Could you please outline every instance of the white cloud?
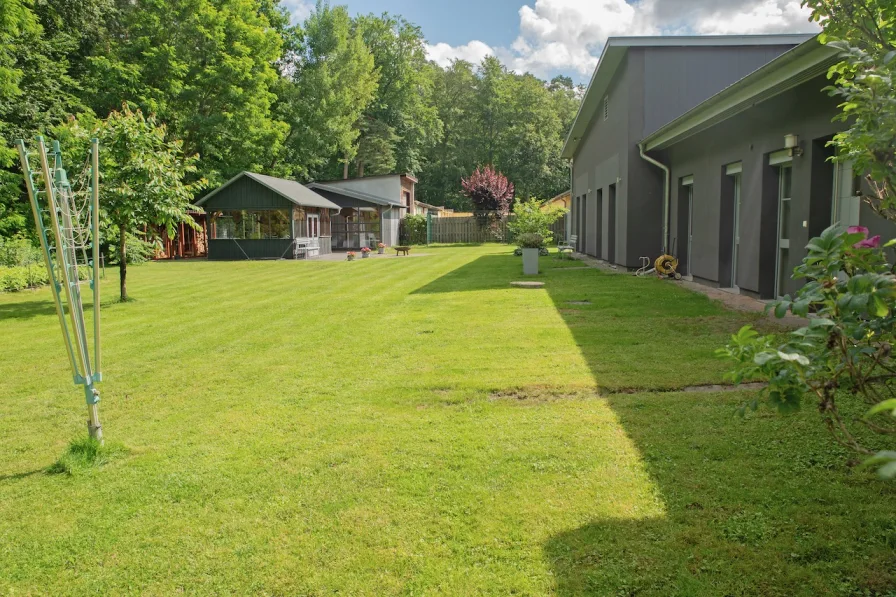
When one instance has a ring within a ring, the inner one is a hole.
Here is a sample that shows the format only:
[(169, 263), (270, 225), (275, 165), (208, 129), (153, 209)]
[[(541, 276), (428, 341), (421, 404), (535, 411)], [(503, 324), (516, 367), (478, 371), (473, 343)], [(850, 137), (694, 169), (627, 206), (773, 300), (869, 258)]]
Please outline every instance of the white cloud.
[(641, 0), (637, 2), (622, 0), (535, 0), (534, 5), (523, 5), (519, 11), (519, 35), (509, 48), (492, 48), (478, 39), (455, 48), (442, 42), (428, 47), (430, 58), (443, 65), (453, 58), (461, 58), (477, 63), (486, 55), (494, 54), (515, 71), (547, 76), (558, 71), (575, 72), (586, 79), (593, 70), (607, 38), (612, 36), (694, 34), (737, 34), (817, 32), (817, 26), (808, 22), (808, 11), (801, 8), (799, 0)]
[(314, 8), (314, 3), (310, 0), (283, 0), (282, 4), (290, 14), (291, 24), (298, 24), (304, 21), (312, 12)]
[(724, 13), (716, 12), (698, 19), (695, 27), (698, 32), (709, 34), (726, 34), (785, 33), (790, 32), (813, 31), (814, 27), (809, 25), (808, 21), (809, 11), (801, 7), (799, 1), (783, 2), (772, 0), (767, 0), (755, 5), (745, 7), (732, 13)]
[(477, 40), (473, 40), (467, 44), (460, 46), (451, 46), (446, 43), (438, 43), (434, 45), (427, 44), (426, 50), (428, 58), (443, 67), (447, 67), (452, 60), (458, 59), (467, 61), (476, 64), (482, 61), (487, 55), (495, 55), (496, 52), (489, 45)]

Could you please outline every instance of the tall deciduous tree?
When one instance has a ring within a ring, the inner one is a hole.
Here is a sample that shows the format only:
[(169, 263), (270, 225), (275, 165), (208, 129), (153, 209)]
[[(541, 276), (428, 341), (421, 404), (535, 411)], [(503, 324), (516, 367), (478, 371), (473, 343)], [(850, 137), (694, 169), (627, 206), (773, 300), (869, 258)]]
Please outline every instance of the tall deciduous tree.
[(113, 111), (103, 122), (88, 118), (84, 123), (73, 120), (57, 128), (57, 133), (69, 151), (86, 151), (90, 138), (97, 137), (100, 143), (101, 205), (103, 224), (117, 234), (121, 301), (128, 301), (127, 284), (127, 234), (139, 234), (145, 227), (162, 226), (167, 227), (169, 235), (173, 236), (177, 225), (181, 223), (198, 228), (189, 211), (201, 211), (191, 203), (196, 194), (206, 184), (204, 179), (192, 182), (186, 182), (196, 172), (197, 156), (184, 154), (183, 141), (170, 139), (165, 126), (159, 124), (153, 116), (146, 117), (140, 110), (132, 110), (126, 105), (119, 111)]
[(282, 40), (257, 0), (136, 0), (120, 3), (120, 13), (108, 42), (108, 51), (91, 57), (91, 72), (85, 82), (86, 92), (96, 113), (101, 116), (125, 101), (134, 101), (166, 123), (174, 135), (183, 139), (185, 152), (200, 154), (199, 171), (216, 183), (242, 170), (263, 170), (280, 150), (288, 126), (274, 117), (271, 107), (275, 98), (273, 89), (280, 78), (275, 66), (281, 58)]
[[(441, 134), (441, 122), (432, 100), (433, 81), (436, 74), (434, 65), (427, 63), (425, 41), (420, 28), (399, 17), (384, 14), (378, 17), (370, 15), (357, 18), (355, 24), (373, 57), (379, 76), (375, 97), (364, 113), (367, 122), (374, 121), (390, 128), (394, 135), (392, 142), (395, 159), (394, 169), (399, 172), (418, 172), (426, 159), (425, 153), (438, 141)], [(379, 136), (378, 144), (384, 141), (383, 128), (375, 129), (368, 127), (366, 132), (362, 130), (362, 137), (369, 135)], [(365, 121), (358, 123), (359, 129)]]
[(480, 131), (473, 118), (476, 99), (477, 78), (472, 64), (458, 59), (437, 74), (434, 85), (433, 100), (442, 122), (443, 132), (440, 141), (427, 152), (427, 159), (420, 174), (416, 192), (419, 199), (428, 203), (448, 206), (463, 211), (471, 208), (469, 201), (461, 192), (460, 179), (475, 168), (480, 136)]
[(329, 159), (337, 159), (346, 164), (354, 159), (358, 150), (359, 120), (374, 96), (378, 76), (375, 70), (373, 58), (363, 41), (360, 32), (353, 30), (350, 17), (345, 7), (332, 7), (320, 1), (304, 25), (304, 30), (298, 31), (296, 46), (285, 61), (284, 70), (288, 78), (280, 82), (277, 112), (290, 126), (281, 160), (288, 174), (300, 178), (313, 177)]
[[(81, 38), (71, 29), (77, 24), (79, 11), (101, 11), (102, 0), (84, 0), (80, 9), (71, 9), (72, 0), (61, 0), (56, 3), (24, 3), (19, 0), (0, 0), (0, 134), (4, 141), (0, 146), (0, 201), (0, 235), (11, 236), (25, 232), (31, 221), (28, 205), (24, 199), (20, 173), (17, 162), (10, 161), (12, 144), (15, 139), (32, 137), (35, 133), (64, 120), (71, 112), (84, 109), (76, 96), (77, 82), (70, 74), (69, 58), (78, 50)], [(74, 22), (63, 21), (61, 12)]]

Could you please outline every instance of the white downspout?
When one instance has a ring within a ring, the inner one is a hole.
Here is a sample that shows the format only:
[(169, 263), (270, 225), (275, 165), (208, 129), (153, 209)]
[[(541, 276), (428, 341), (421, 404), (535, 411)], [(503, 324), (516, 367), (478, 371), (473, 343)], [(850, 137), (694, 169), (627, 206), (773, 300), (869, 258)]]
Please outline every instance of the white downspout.
[(639, 142), (638, 146), (641, 157), (646, 161), (658, 167), (664, 171), (663, 208), (663, 236), (662, 245), (664, 254), (668, 254), (668, 236), (669, 222), (671, 177), (670, 168), (644, 153), (643, 144)]

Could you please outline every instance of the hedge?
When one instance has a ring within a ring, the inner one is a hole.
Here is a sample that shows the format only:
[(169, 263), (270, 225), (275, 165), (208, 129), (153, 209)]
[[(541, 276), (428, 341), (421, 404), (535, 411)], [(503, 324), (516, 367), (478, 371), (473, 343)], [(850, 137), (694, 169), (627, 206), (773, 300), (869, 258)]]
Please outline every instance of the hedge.
[[(47, 285), (49, 281), (46, 268), (40, 265), (28, 266), (0, 267), (0, 291), (12, 292)], [(82, 265), (78, 270), (80, 280), (87, 280), (90, 276), (90, 269)]]

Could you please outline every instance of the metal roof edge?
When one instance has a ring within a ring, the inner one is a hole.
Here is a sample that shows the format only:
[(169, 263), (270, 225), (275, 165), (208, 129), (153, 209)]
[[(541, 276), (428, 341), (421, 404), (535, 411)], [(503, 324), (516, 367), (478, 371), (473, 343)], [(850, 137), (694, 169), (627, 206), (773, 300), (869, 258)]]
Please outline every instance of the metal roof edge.
[(314, 182), (304, 185), (310, 189), (318, 189), (340, 194), (357, 199), (370, 202), (379, 205), (388, 205), (404, 207), (399, 200), (391, 200), (381, 197), (376, 196), (363, 192), (339, 186), (328, 185), (322, 183)]
[[(599, 97), (603, 97), (623, 57), (629, 48), (634, 47), (730, 46), (745, 45), (778, 45), (797, 44), (796, 48), (818, 36), (816, 34), (762, 34), (758, 35), (728, 35), (612, 37), (608, 38), (585, 92), (575, 119), (566, 137), (561, 153), (561, 158), (572, 159), (578, 148), (578, 142), (585, 133), (581, 130), (578, 137), (574, 137), (580, 125), (580, 120), (584, 116), (586, 120), (582, 124), (586, 129), (599, 108), (599, 98), (596, 104), (593, 95), (599, 87), (601, 91)], [(612, 65), (612, 72), (602, 73), (602, 67), (610, 62), (610, 56), (619, 55), (620, 61)], [(597, 84), (601, 74), (607, 74), (604, 87)], [(590, 115), (585, 113), (586, 109), (591, 110)]]

